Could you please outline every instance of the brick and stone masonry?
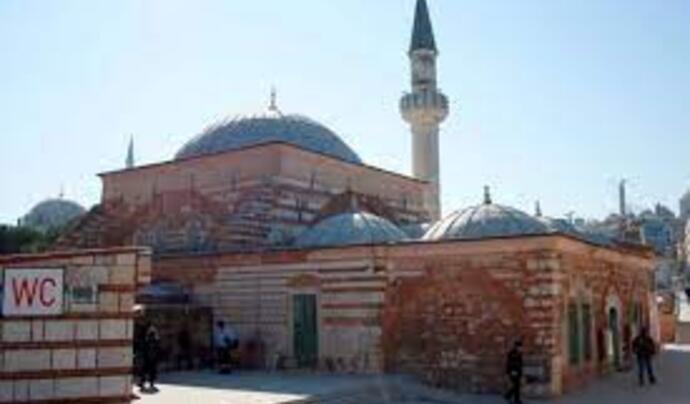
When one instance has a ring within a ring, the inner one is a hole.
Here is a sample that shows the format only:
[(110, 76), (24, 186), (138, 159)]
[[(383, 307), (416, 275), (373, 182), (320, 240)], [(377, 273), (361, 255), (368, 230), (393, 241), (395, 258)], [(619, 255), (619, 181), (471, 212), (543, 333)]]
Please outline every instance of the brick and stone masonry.
[(147, 249), (133, 248), (115, 248), (104, 250), (89, 250), (32, 255), (0, 256), (0, 283), (4, 278), (3, 273), (9, 269), (55, 268), (63, 270), (64, 290), (63, 309), (61, 314), (50, 316), (29, 315), (0, 317), (0, 403), (30, 402), (35, 403), (129, 403), (131, 394), (132, 343), (134, 297), (137, 286), (146, 284), (150, 281), (151, 259)]
[[(394, 245), (362, 246), (239, 254), (222, 254), (193, 257), (162, 257), (154, 262), (154, 278), (176, 281), (190, 288), (196, 301), (211, 306), (216, 317), (231, 322), (244, 340), (259, 336), (266, 343), (266, 367), (277, 354), (293, 356), (292, 295), (314, 294), (318, 303), (317, 317), (319, 362), (323, 367), (335, 363), (337, 369), (350, 372), (408, 372), (431, 384), (472, 392), (496, 392), (505, 388), (504, 357), (514, 340), (522, 338), (525, 343), (529, 394), (550, 397), (577, 388), (601, 374), (630, 365), (629, 342), (639, 326), (649, 321), (653, 255), (645, 248), (597, 246), (562, 234), (443, 242), (416, 242)], [(613, 308), (619, 319), (611, 329), (609, 315)], [(610, 342), (614, 328), (621, 342), (614, 347)]]

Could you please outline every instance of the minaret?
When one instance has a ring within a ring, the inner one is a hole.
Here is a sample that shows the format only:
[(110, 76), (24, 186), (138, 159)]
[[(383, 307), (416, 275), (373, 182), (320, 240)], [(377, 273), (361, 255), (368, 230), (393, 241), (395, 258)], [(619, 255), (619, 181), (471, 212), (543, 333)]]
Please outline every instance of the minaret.
[(129, 169), (133, 168), (135, 163), (134, 162), (134, 152), (133, 137), (130, 137), (130, 141), (128, 146), (128, 150), (126, 160), (126, 168)]
[(408, 55), (411, 63), (411, 92), (404, 95), (400, 102), (400, 108), (403, 119), (410, 124), (412, 135), (413, 176), (431, 184), (431, 190), (425, 197), (425, 207), (430, 211), (432, 220), (439, 220), (441, 212), (440, 193), (439, 144), (438, 140), (440, 123), (447, 117), (449, 111), (447, 98), (437, 89), (436, 59), (438, 55), (426, 0), (417, 0), (411, 43)]

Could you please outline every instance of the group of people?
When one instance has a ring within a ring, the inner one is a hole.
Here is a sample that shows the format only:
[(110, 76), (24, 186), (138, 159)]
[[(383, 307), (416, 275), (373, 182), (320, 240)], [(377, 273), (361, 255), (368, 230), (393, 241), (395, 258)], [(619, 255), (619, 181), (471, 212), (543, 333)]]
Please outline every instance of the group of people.
[[(138, 328), (134, 341), (135, 368), (138, 378), (138, 385), (141, 390), (145, 390), (148, 382), (150, 390), (156, 391), (155, 383), (157, 375), (160, 347), (160, 339), (158, 331), (153, 324), (149, 323), (144, 327)], [(222, 321), (217, 321), (213, 334), (216, 368), (221, 373), (231, 373), (233, 366), (233, 352), (238, 348), (239, 340), (233, 328)], [(656, 384), (652, 361), (657, 352), (657, 346), (644, 326), (632, 342), (632, 351), (636, 358), (639, 384), (645, 385), (645, 375), (650, 384)], [(517, 340), (507, 355), (505, 370), (510, 386), (504, 397), (509, 402), (515, 404), (522, 404), (521, 389), (524, 374), (523, 347), (522, 340)], [(189, 341), (188, 331), (186, 335), (178, 337), (185, 346)]]
[[(657, 352), (657, 346), (654, 340), (650, 336), (647, 328), (643, 327), (632, 342), (632, 351), (636, 358), (639, 386), (645, 385), (645, 375), (651, 385), (656, 383), (656, 378), (654, 373), (652, 361)], [(516, 404), (522, 404), (521, 393), (521, 389), (524, 371), (523, 354), (523, 342), (519, 340), (514, 343), (512, 348), (507, 355), (505, 371), (509, 382), (509, 388), (504, 397), (509, 403)]]
[[(134, 367), (137, 384), (141, 391), (156, 391), (155, 385), (158, 373), (158, 366), (160, 358), (160, 336), (156, 327), (150, 322), (142, 326), (136, 326), (134, 340)], [(231, 373), (233, 365), (233, 352), (238, 348), (239, 340), (234, 330), (222, 321), (218, 321), (214, 330), (213, 337), (216, 367), (220, 373)], [(188, 329), (183, 329), (178, 333), (177, 340), (180, 350), (178, 358), (179, 364), (186, 363), (188, 369), (191, 365), (191, 337)]]

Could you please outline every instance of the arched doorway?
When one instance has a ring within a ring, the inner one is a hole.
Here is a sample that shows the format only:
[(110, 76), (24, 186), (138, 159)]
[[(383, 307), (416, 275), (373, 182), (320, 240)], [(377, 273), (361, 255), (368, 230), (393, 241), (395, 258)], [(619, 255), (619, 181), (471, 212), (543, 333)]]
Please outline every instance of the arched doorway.
[(616, 369), (620, 369), (622, 367), (621, 358), (621, 343), (620, 322), (618, 309), (615, 307), (610, 307), (608, 315), (608, 324), (609, 346), (609, 358)]

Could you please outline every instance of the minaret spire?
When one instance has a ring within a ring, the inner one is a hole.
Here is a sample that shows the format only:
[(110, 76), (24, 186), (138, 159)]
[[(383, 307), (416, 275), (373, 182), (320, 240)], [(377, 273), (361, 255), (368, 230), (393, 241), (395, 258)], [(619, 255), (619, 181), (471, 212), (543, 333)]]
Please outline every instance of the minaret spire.
[(621, 216), (621, 217), (625, 217), (627, 213), (626, 210), (626, 180), (624, 179), (620, 181), (619, 186), (619, 212)]
[(410, 124), (412, 135), (412, 168), (414, 177), (429, 183), (429, 188), (425, 195), (425, 206), (433, 220), (439, 219), (441, 214), (440, 197), (439, 136), (439, 125), (447, 117), (449, 110), (447, 97), (437, 88), (436, 60), (438, 53), (426, 0), (417, 0), (411, 42), (408, 54), (411, 66), (411, 91), (403, 96), (400, 102), (400, 108), (403, 119)]
[(134, 159), (134, 153), (133, 136), (130, 136), (130, 141), (128, 147), (127, 155), (126, 160), (126, 168), (128, 169), (133, 168), (135, 164)]
[(411, 53), (416, 50), (421, 49), (431, 50), (432, 51), (437, 52), (433, 31), (426, 0), (418, 0), (416, 6), (415, 17), (412, 36), (409, 52)]

